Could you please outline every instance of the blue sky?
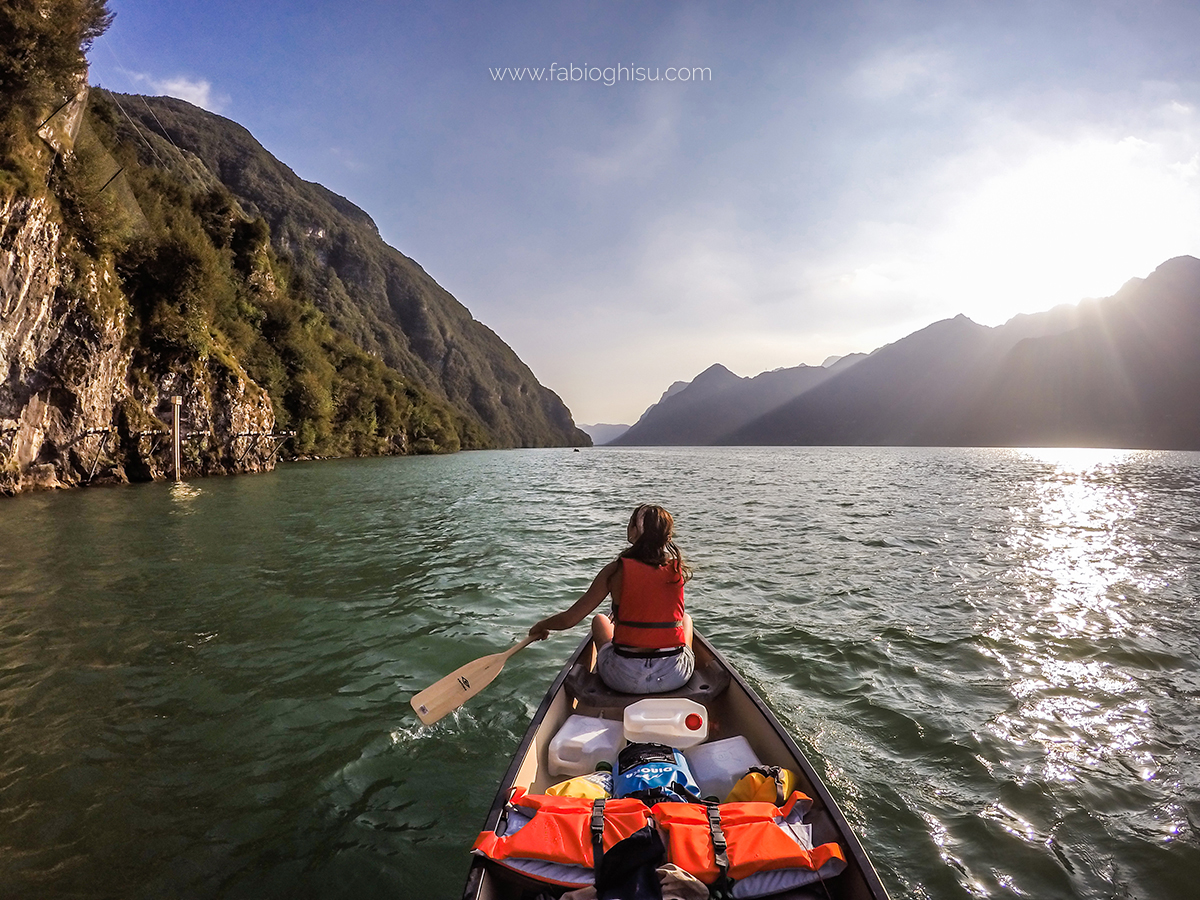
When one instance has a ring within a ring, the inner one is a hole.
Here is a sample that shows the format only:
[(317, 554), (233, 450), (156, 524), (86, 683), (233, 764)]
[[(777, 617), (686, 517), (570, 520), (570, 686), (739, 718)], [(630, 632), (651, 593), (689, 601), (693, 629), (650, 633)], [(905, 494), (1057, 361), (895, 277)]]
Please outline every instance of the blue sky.
[[(91, 49), (91, 81), (115, 90), (180, 96), (239, 122), (302, 177), (341, 193), (372, 215), (386, 241), (413, 258), (509, 344), (584, 422), (631, 422), (674, 380), (687, 380), (716, 361), (743, 375), (873, 348), (958, 312), (991, 326), (1014, 315), (1112, 292), (1174, 255), (1200, 253), (1200, 5), (1180, 3), (700, 3), (221, 2), (110, 0), (115, 25)], [(531, 80), (495, 79), (493, 69), (548, 69), (644, 68), (659, 81)], [(703, 69), (693, 81), (665, 80), (668, 67)]]

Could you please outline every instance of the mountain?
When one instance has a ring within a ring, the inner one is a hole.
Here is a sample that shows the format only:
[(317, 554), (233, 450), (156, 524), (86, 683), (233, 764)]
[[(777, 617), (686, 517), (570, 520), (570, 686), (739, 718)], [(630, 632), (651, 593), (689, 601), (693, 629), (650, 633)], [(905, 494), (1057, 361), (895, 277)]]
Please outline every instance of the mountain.
[(717, 443), (725, 436), (857, 363), (864, 355), (856, 354), (838, 360), (828, 368), (803, 365), (766, 372), (752, 378), (738, 376), (720, 364), (714, 364), (690, 382), (676, 382), (626, 433), (610, 442), (617, 445), (664, 445), (691, 446)]
[(691, 382), (683, 381), (677, 381), (672, 383), (660, 397), (656, 403), (652, 404), (644, 411), (635, 424), (639, 424), (649, 416), (665, 401), (687, 388)]
[(628, 430), (630, 426), (625, 424), (598, 423), (593, 425), (580, 424), (578, 427), (590, 437), (595, 445), (605, 444), (615, 439)]
[(618, 445), (828, 445), (1093, 446), (1200, 450), (1200, 331), (1200, 259), (1180, 257), (1165, 262), (1146, 279), (1133, 278), (1114, 296), (1017, 316), (993, 329), (959, 316), (934, 323), (872, 353), (826, 359), (825, 367), (798, 366), (743, 379), (717, 363), (689, 382), (677, 382), (625, 433), (611, 442)]
[(180, 471), (185, 477), (272, 469), (278, 457), (444, 452), (493, 444), (482, 422), (354, 345), (294, 285), (291, 270), (270, 248), (269, 228), (263, 219), (249, 217), (201, 162), (176, 153), (177, 166), (144, 164), (117, 129), (117, 111), (102, 94), (92, 95), (80, 76), (74, 96), (53, 108), (9, 110), (7, 130), (0, 132), (0, 492), (169, 477), (175, 467), (170, 424), (177, 403), (181, 429)]
[(962, 316), (937, 323), (876, 351), (849, 370), (813, 388), (722, 438), (719, 443), (746, 444), (1042, 446), (1097, 446), (1147, 448), (1200, 448), (1200, 357), (1194, 352), (1200, 333), (1200, 260), (1181, 256), (1163, 264), (1144, 280), (1133, 280), (1112, 297), (1016, 318), (994, 329), (981, 326)]
[(1200, 449), (1200, 276), (1200, 259), (1181, 257), (1166, 262), (1145, 279), (1132, 281), (1110, 299), (1084, 306), (1075, 329), (1021, 341), (1007, 356), (976, 399), (972, 414), (963, 418), (962, 442), (973, 444), (1039, 445), (1045, 444), (1170, 449)]
[(272, 469), (281, 456), (298, 457), (429, 453), (491, 447), (590, 444), (558, 397), (542, 385), (508, 347), (410, 260), (383, 243), (367, 213), (320, 186), (301, 181), (237, 125), (177, 101), (126, 96), (88, 89), (82, 41), (101, 32), (108, 19), (101, 2), (21, 21), (64, 51), (36, 58), (50, 44), (34, 39), (17, 54), (0, 42), (0, 82), (26, 85), (0, 105), (0, 493), (169, 477), (175, 467), (170, 421), (180, 415), (179, 472), (185, 477)]
[(122, 138), (141, 149), (144, 164), (187, 169), (197, 159), (238, 201), (249, 217), (261, 216), (269, 226), (272, 249), (290, 264), (294, 288), (310, 296), (335, 328), (390, 367), (443, 398), (484, 425), (494, 447), (588, 445), (591, 440), (574, 426), (570, 413), (557, 395), (543, 386), (514, 352), (417, 264), (383, 241), (371, 217), (351, 202), (320, 185), (303, 180), (263, 148), (245, 127), (175, 98), (110, 95), (122, 112), (119, 128)]

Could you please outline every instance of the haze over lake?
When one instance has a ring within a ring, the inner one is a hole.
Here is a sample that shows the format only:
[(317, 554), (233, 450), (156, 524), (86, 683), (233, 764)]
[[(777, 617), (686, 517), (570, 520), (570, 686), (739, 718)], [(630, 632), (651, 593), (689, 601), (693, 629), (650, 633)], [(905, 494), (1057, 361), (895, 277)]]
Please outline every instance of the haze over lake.
[(571, 600), (622, 546), (625, 516), (637, 502), (663, 502), (677, 517), (680, 543), (697, 571), (687, 597), (698, 626), (766, 699), (827, 781), (894, 897), (1185, 898), (1200, 878), (1200, 663), (1196, 657), (1200, 559), (1200, 454), (1146, 451), (833, 448), (684, 448), (517, 451), (283, 465), (274, 474), (18, 496), (0, 507), (0, 854), (5, 897), (459, 897), (472, 842), (528, 719), (583, 629), (526, 650), (468, 707), (430, 729), (418, 725), (406, 699), (460, 663), (508, 646), (531, 622)]

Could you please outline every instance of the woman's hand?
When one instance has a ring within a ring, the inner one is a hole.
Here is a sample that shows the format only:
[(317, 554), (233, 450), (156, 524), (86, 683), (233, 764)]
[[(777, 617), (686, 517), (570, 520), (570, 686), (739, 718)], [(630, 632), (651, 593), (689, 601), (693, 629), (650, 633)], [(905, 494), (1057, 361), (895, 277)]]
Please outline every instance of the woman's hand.
[(596, 609), (608, 594), (609, 590), (608, 585), (609, 580), (618, 569), (618, 561), (613, 561), (604, 567), (595, 578), (589, 588), (569, 609), (541, 620), (529, 628), (528, 634), (536, 640), (545, 640), (552, 631), (567, 630), (575, 626)]

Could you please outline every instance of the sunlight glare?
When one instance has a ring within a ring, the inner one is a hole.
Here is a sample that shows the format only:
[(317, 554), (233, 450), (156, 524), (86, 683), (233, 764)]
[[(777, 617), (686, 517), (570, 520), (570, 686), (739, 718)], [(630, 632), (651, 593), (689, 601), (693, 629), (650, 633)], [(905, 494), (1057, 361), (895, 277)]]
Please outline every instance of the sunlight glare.
[(1200, 156), (1180, 163), (1163, 145), (1131, 137), (1116, 142), (1092, 139), (1065, 146), (1051, 147), (1011, 169), (986, 179), (954, 209), (936, 242), (925, 274), (930, 294), (957, 300), (965, 314), (981, 324), (998, 325), (1018, 312), (1035, 312), (1061, 303), (1111, 295), (1131, 277), (1146, 275), (1167, 258), (1200, 250)]
[(1126, 562), (1121, 525), (1136, 512), (1137, 497), (1119, 484), (1119, 466), (1138, 455), (1136, 451), (1057, 448), (1012, 451), (1032, 465), (1029, 501), (1011, 506), (1010, 542), (1014, 553), (1024, 561), (1024, 572), (1013, 590), (1026, 596), (989, 627), (990, 654), (1004, 665), (1014, 706), (991, 720), (990, 731), (1016, 747), (1028, 743), (1039, 746), (1044, 757), (1032, 776), (1053, 781), (1074, 781), (1085, 770), (1117, 762), (1146, 780), (1156, 775), (1159, 765), (1146, 746), (1149, 715), (1138, 680), (1122, 667), (1094, 654), (1097, 643), (1107, 636), (1125, 634), (1133, 625), (1123, 608), (1127, 586), (1151, 589)]

